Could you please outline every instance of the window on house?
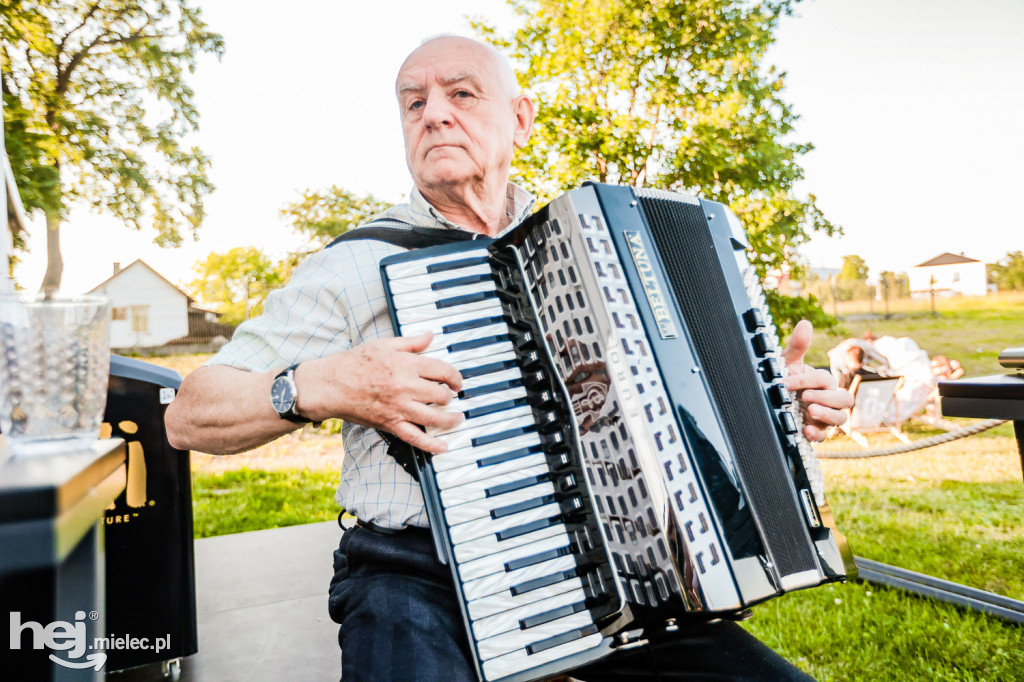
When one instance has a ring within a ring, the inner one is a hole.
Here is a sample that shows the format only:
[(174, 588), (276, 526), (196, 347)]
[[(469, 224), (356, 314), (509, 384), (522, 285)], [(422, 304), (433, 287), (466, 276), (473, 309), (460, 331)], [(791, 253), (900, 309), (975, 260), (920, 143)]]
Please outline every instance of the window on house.
[(149, 306), (131, 306), (131, 312), (132, 332), (148, 332), (148, 310)]
[(960, 280), (960, 273), (956, 271), (953, 275), (953, 281), (955, 282), (959, 282)]
[(112, 310), (112, 320), (117, 321), (123, 321), (128, 319), (128, 311), (127, 307), (113, 307)]

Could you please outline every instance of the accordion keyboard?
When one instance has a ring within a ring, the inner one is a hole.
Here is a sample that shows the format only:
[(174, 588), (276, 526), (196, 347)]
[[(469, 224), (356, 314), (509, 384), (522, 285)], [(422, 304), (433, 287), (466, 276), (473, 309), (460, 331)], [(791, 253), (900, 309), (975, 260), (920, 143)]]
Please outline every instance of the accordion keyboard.
[(484, 248), (468, 248), (434, 258), (413, 260), (388, 266), (386, 271), (393, 309), (403, 335), (433, 332), (431, 344), (421, 355), (447, 361), (463, 374), (463, 390), (443, 409), (463, 413), (465, 420), (452, 430), (427, 429), (448, 445), (448, 451), (430, 459), (470, 624), (470, 632), (485, 679), (498, 679), (599, 646), (602, 641), (590, 609), (601, 597), (602, 586), (580, 569), (578, 556), (594, 548), (590, 532), (578, 521), (584, 505), (574, 471), (557, 472), (563, 437), (556, 412), (542, 407), (555, 404), (549, 389), (543, 388), (543, 375), (531, 330), (515, 327), (500, 300)]

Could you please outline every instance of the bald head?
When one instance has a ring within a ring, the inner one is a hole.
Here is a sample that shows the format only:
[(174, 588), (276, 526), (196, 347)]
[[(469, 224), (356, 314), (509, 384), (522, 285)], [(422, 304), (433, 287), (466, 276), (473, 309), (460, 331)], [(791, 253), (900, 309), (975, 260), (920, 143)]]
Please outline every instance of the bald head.
[(435, 62), (442, 59), (464, 59), (476, 63), (479, 67), (492, 80), (491, 85), (510, 101), (520, 93), (514, 72), (506, 58), (491, 45), (468, 38), (457, 36), (441, 36), (426, 40), (423, 44), (411, 52), (403, 63), (396, 80), (396, 95), (401, 99), (403, 91), (416, 85), (402, 78), (409, 65), (424, 62)]

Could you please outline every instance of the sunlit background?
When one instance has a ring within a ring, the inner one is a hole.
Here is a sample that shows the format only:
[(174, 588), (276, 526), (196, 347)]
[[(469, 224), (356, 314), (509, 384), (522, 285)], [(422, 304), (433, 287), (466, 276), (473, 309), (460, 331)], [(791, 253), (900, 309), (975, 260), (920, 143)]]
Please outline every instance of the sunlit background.
[[(767, 62), (788, 73), (785, 98), (800, 115), (794, 140), (813, 142), (817, 149), (801, 158), (807, 177), (797, 190), (815, 194), (826, 216), (846, 230), (842, 239), (816, 239), (801, 254), (810, 265), (839, 268), (843, 254), (862, 255), (874, 276), (883, 270), (904, 271), (947, 250), (989, 263), (1024, 247), (1018, 207), (1024, 178), (1020, 160), (1024, 151), (1024, 4), (1013, 0), (810, 1), (798, 4), (795, 16), (784, 19)], [(394, 0), (365, 3), (295, 0), (281, 13), (279, 3), (205, 0), (197, 3), (210, 29), (224, 34), (227, 50), (222, 61), (204, 57), (193, 79), (202, 126), (195, 140), (214, 161), (210, 176), (218, 188), (207, 201), (208, 216), (197, 241), (169, 251), (152, 245), (152, 232), (134, 232), (111, 218), (76, 209), (62, 230), (65, 293), (88, 291), (109, 276), (114, 261), (126, 265), (139, 257), (177, 285), (192, 280), (192, 266), (211, 252), (253, 244), (275, 258), (302, 247), (302, 239), (287, 228), (278, 211), (302, 191), (335, 185), (390, 201), (401, 200), (411, 188), (392, 91), (394, 77), (405, 55), (425, 38), (440, 33), (473, 34), (464, 17), (477, 16), (510, 32), (517, 19), (502, 0), (459, 0), (433, 4)], [(45, 236), (41, 216), (29, 231), (29, 248), (15, 274), (19, 283), (30, 291), (38, 288), (45, 266)]]

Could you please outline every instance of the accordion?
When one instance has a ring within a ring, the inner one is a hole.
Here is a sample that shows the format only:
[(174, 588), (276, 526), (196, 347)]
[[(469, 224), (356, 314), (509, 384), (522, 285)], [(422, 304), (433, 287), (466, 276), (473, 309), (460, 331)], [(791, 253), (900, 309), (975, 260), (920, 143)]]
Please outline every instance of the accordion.
[(396, 335), (435, 334), (424, 354), (446, 360), (463, 374), (463, 390), (445, 409), (463, 412), (466, 420), (449, 433), (427, 429), (449, 444), (445, 454), (414, 453), (431, 527), (441, 560), (450, 565), (480, 680), (533, 680), (592, 662), (656, 629), (672, 631), (681, 619), (726, 617), (779, 594), (845, 579), (855, 573), (852, 556), (829, 511), (815, 454), (802, 436), (802, 420), (781, 380), (786, 370), (759, 282), (746, 257), (745, 233), (728, 207), (684, 194), (589, 183), (558, 198), (501, 238), (471, 240), (386, 257), (380, 266)]

